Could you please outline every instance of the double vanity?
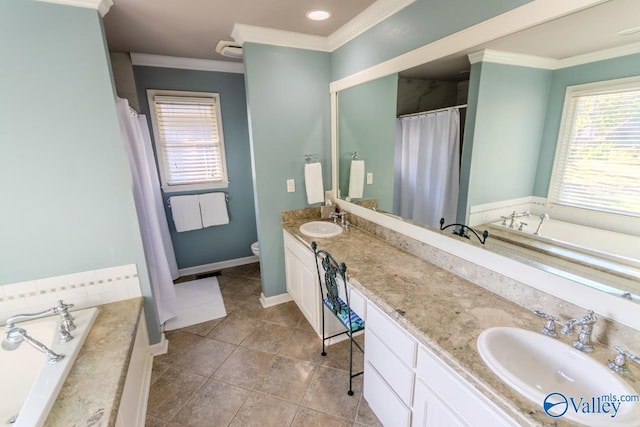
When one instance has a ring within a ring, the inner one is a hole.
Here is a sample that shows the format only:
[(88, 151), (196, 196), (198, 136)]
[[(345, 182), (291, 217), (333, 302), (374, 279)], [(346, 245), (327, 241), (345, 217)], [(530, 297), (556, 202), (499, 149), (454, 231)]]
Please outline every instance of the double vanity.
[[(325, 226), (314, 222), (320, 220), (319, 208), (283, 213), (287, 290), (316, 331), (320, 330), (320, 301), (314, 257), (310, 247), (312, 241), (346, 264), (351, 306), (366, 322), (364, 396), (384, 426), (443, 426), (484, 425), (501, 426), (542, 425), (546, 426), (589, 425), (634, 426), (640, 424), (640, 403), (620, 403), (613, 418), (612, 406), (598, 414), (587, 412), (584, 406), (575, 411), (571, 408), (558, 417), (562, 404), (547, 408), (554, 417), (546, 414), (543, 404), (548, 393), (555, 392), (591, 403), (591, 398), (609, 395), (639, 395), (640, 388), (633, 378), (625, 380), (607, 368), (607, 361), (615, 357), (615, 351), (595, 342), (595, 352), (587, 354), (572, 347), (580, 331), (578, 326), (571, 336), (548, 337), (538, 333), (546, 321), (532, 313), (531, 309), (553, 310), (553, 307), (522, 307), (450, 271), (403, 250), (408, 244), (402, 239), (382, 235), (359, 225), (358, 217), (348, 231), (327, 221)], [(446, 264), (446, 256), (433, 247), (433, 256), (441, 259), (440, 265)], [(330, 232), (332, 237), (318, 237)]]

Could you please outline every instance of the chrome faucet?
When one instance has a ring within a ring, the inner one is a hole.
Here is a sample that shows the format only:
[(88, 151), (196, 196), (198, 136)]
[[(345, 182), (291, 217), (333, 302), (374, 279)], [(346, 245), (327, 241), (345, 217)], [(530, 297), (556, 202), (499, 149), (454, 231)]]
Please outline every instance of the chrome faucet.
[(510, 219), (510, 222), (508, 226), (510, 228), (516, 228), (518, 227), (518, 223), (515, 219), (522, 217), (527, 217), (531, 216), (529, 211), (525, 211), (521, 213), (517, 213), (515, 210), (508, 216), (500, 216), (503, 220), (502, 225), (506, 226), (506, 221)]
[(536, 235), (540, 235), (540, 231), (542, 227), (544, 222), (550, 219), (549, 215), (545, 213), (544, 213), (540, 215), (540, 222), (535, 232), (533, 233)]
[(613, 360), (608, 360), (608, 367), (613, 371), (622, 375), (627, 375), (631, 372), (628, 367), (627, 360), (628, 358), (640, 366), (640, 357), (636, 356), (625, 349), (619, 346), (614, 346), (614, 348), (618, 353)]
[(334, 219), (334, 224), (337, 224), (337, 218), (340, 217), (341, 219), (341, 225), (343, 229), (348, 231), (350, 226), (350, 222), (346, 220), (346, 216), (347, 212), (346, 211), (342, 211), (340, 212), (333, 212), (330, 214), (330, 218)]
[(13, 327), (7, 333), (7, 337), (2, 342), (1, 347), (5, 350), (11, 351), (17, 349), (22, 342), (25, 341), (39, 351), (46, 355), (48, 363), (53, 364), (57, 363), (65, 357), (65, 355), (56, 353), (40, 342), (31, 337), (27, 334), (25, 329), (17, 327)]
[(75, 329), (76, 329), (73, 319), (68, 310), (74, 306), (74, 304), (66, 304), (61, 300), (59, 300), (56, 306), (40, 312), (14, 315), (8, 318), (5, 323), (5, 330), (9, 331), (15, 328), (15, 323), (22, 320), (35, 319), (44, 317), (55, 314), (60, 314), (60, 324), (58, 328), (59, 338), (59, 342), (68, 342), (74, 337), (69, 333)]
[(544, 335), (551, 337), (557, 337), (556, 324), (560, 319), (554, 316), (550, 315), (538, 310), (533, 310), (532, 313), (538, 316), (543, 317), (547, 320), (545, 324), (541, 329), (540, 332)]
[(592, 336), (593, 326), (596, 322), (597, 318), (592, 310), (589, 310), (586, 315), (579, 319), (571, 319), (561, 329), (562, 334), (569, 335), (573, 332), (573, 328), (577, 325), (580, 325), (581, 327), (578, 337), (573, 343), (573, 347), (581, 351), (588, 352), (593, 352), (595, 349), (592, 343)]

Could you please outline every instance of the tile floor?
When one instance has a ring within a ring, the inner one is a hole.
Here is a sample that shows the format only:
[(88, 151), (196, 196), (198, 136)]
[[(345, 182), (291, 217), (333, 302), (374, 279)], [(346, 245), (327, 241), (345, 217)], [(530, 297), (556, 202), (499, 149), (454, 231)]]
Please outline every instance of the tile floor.
[[(325, 358), (321, 356), (322, 343), (295, 304), (291, 302), (264, 309), (259, 301), (261, 288), (258, 263), (224, 270), (217, 276), (227, 312), (227, 317), (166, 333), (170, 344), (168, 353), (154, 359), (146, 423), (147, 427), (218, 426), (260, 427), (303, 426), (344, 427), (381, 426), (362, 396), (362, 375), (354, 379), (354, 396), (348, 396), (348, 347), (345, 342), (329, 347)], [(354, 348), (355, 369), (362, 369), (362, 354)]]

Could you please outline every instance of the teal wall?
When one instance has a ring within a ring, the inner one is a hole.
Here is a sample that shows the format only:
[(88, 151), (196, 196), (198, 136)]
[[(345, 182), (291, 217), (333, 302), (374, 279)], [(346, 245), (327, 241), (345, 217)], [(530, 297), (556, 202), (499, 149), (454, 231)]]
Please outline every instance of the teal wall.
[(220, 99), (229, 183), (228, 188), (214, 191), (226, 191), (230, 197), (228, 208), (230, 220), (229, 224), (185, 232), (176, 232), (171, 210), (168, 206), (168, 198), (175, 195), (200, 193), (204, 191), (173, 193), (163, 193), (163, 197), (172, 240), (179, 268), (184, 268), (251, 256), (250, 245), (257, 240), (256, 220), (254, 204), (244, 76), (240, 74), (138, 66), (134, 66), (134, 75), (142, 113), (146, 113), (152, 138), (153, 134), (146, 91), (152, 89), (210, 92), (220, 93)]
[(468, 186), (467, 204), (470, 206), (532, 195), (535, 179), (552, 75), (552, 71), (524, 67), (490, 63), (483, 63), (481, 67), (473, 66), (472, 73), (479, 73), (478, 79), (472, 75), (473, 104), (464, 141), (463, 166), (470, 166), (469, 175), (464, 177), (464, 186)]
[[(329, 77), (330, 73), (330, 55), (326, 53), (246, 43), (244, 47), (244, 63), (250, 128), (258, 235), (261, 246), (261, 267), (263, 294), (268, 297), (286, 292), (282, 230), (280, 225), (282, 211), (308, 207), (304, 184), (304, 154), (317, 154), (322, 162), (325, 191), (331, 188), (330, 119)], [(293, 194), (286, 191), (286, 179), (295, 179), (296, 190)]]
[(533, 195), (546, 198), (549, 185), (564, 102), (565, 94), (567, 86), (603, 81), (640, 75), (640, 54), (636, 54), (557, 70), (553, 71), (553, 79), (551, 85), (550, 96), (547, 108), (546, 118), (542, 140)]
[(332, 53), (331, 80), (336, 80), (380, 63), (439, 39), (530, 2), (532, 0), (484, 0), (480, 1), (458, 0), (416, 0), (415, 2), (344, 45)]
[(338, 96), (338, 105), (339, 119), (338, 123), (339, 153), (339, 184), (342, 199), (348, 195), (351, 152), (357, 151), (360, 159), (365, 161), (365, 173), (373, 173), (373, 185), (364, 184), (363, 200), (377, 199), (379, 208), (389, 212), (393, 211), (394, 155), (394, 146), (396, 123), (396, 105), (398, 82), (397, 73), (341, 91)]
[(0, 70), (0, 157), (3, 161), (0, 176), (3, 206), (0, 212), (1, 260), (0, 285), (128, 264), (137, 264), (144, 300), (151, 342), (158, 342), (160, 338), (131, 187), (130, 172), (117, 118), (109, 61), (104, 41), (100, 18), (96, 10), (32, 1), (1, 1), (0, 6), (0, 51), (3, 55)]

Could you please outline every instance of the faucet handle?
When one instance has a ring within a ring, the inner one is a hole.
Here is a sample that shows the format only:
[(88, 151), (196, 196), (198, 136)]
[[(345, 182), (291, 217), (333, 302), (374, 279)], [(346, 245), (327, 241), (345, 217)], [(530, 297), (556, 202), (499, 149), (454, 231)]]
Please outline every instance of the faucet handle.
[(556, 322), (561, 320), (557, 317), (553, 316), (536, 309), (531, 312), (540, 317), (544, 317), (547, 321), (540, 331), (542, 334), (551, 337), (557, 337), (556, 325), (555, 321)]
[(613, 371), (622, 375), (626, 375), (630, 373), (627, 362), (627, 358), (631, 360), (640, 366), (640, 357), (636, 356), (627, 350), (619, 346), (614, 346), (614, 348), (618, 353), (613, 360), (609, 360), (607, 366)]

